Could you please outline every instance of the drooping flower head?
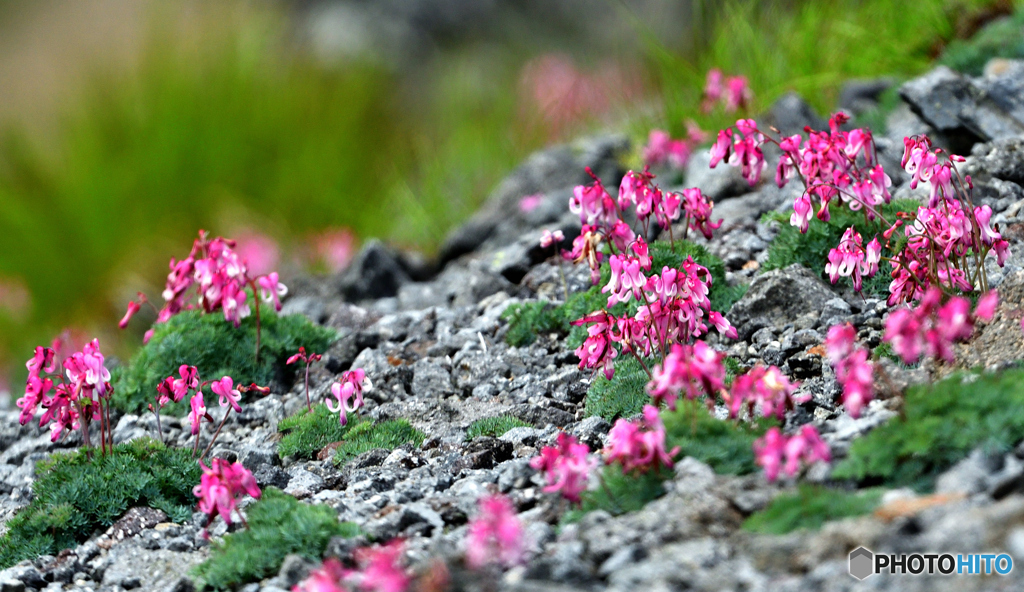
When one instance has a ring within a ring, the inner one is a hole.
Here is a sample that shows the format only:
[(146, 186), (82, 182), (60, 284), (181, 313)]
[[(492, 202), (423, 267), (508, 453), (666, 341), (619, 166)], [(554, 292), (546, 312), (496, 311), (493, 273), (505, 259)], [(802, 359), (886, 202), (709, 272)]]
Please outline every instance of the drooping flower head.
[(252, 473), (239, 462), (231, 463), (224, 459), (214, 457), (209, 468), (200, 462), (203, 472), (200, 483), (193, 489), (193, 493), (199, 500), (199, 510), (208, 515), (207, 526), (218, 514), (230, 525), (232, 512), (236, 509), (237, 502), (245, 493), (257, 499), (261, 496), (261, 492)]
[(679, 453), (679, 447), (666, 451), (666, 433), (657, 408), (651, 405), (646, 405), (643, 410), (643, 420), (635, 422), (619, 418), (609, 433), (607, 447), (603, 450), (608, 463), (621, 463), (624, 472), (655, 470), (663, 466), (670, 469), (673, 465), (672, 457)]
[(363, 392), (372, 389), (372, 382), (366, 377), (365, 372), (361, 367), (343, 373), (339, 382), (332, 383), (331, 391), (337, 402), (337, 407), (331, 399), (326, 402), (328, 409), (333, 413), (339, 413), (339, 423), (344, 426), (347, 422), (347, 413), (354, 412), (363, 406)]
[(224, 376), (223, 379), (211, 381), (210, 386), (213, 393), (219, 396), (219, 403), (220, 407), (225, 408), (230, 406), (236, 413), (241, 412), (241, 408), (239, 404), (241, 397), (240, 391), (234, 387), (233, 379), (229, 376)]

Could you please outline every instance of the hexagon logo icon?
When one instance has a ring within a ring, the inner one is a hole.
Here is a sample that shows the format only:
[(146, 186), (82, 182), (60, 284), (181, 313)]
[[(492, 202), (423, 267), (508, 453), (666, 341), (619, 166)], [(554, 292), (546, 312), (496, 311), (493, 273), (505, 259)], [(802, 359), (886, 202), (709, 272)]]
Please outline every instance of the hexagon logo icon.
[(873, 552), (863, 547), (859, 547), (850, 552), (849, 557), (849, 571), (850, 575), (859, 580), (863, 580), (874, 574), (873, 557)]

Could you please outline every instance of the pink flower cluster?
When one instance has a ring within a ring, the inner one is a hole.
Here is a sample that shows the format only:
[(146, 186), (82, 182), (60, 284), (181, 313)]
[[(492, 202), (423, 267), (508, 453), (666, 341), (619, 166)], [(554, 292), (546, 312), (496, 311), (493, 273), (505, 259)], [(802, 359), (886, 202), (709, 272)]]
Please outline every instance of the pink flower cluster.
[(548, 484), (543, 490), (547, 493), (560, 492), (562, 496), (574, 503), (580, 503), (582, 492), (586, 490), (590, 472), (596, 467), (596, 460), (589, 457), (590, 450), (586, 445), (578, 442), (574, 436), (561, 432), (557, 439), (557, 447), (547, 446), (542, 448), (540, 455), (530, 460), (530, 466), (544, 474)]
[(753, 98), (753, 93), (749, 86), (747, 79), (743, 76), (735, 76), (725, 77), (720, 69), (715, 68), (710, 70), (707, 74), (702, 106), (703, 112), (711, 112), (717, 104), (721, 104), (727, 112), (734, 112), (740, 109), (748, 109)]
[(673, 169), (680, 170), (684, 168), (689, 160), (695, 148), (706, 139), (706, 134), (692, 121), (688, 121), (687, 126), (687, 137), (679, 139), (673, 139), (667, 131), (655, 129), (650, 131), (647, 144), (642, 151), (644, 163), (652, 167), (667, 165)]
[(261, 492), (252, 473), (239, 462), (232, 463), (220, 458), (213, 458), (210, 468), (200, 462), (203, 472), (200, 484), (194, 488), (193, 493), (199, 500), (198, 507), (200, 511), (208, 515), (207, 527), (218, 514), (230, 525), (231, 515), (236, 508), (238, 500), (246, 493), (255, 498), (260, 498)]
[(34, 355), (26, 364), (28, 371), (25, 393), (16, 403), (21, 410), (19, 420), (22, 426), (33, 418), (40, 404), (44, 410), (39, 423), (40, 427), (50, 424), (51, 441), (57, 441), (67, 429), (82, 429), (85, 446), (89, 446), (88, 425), (93, 419), (101, 421), (101, 437), (104, 450), (112, 437), (109, 428), (109, 406), (106, 402), (113, 390), (109, 382), (110, 374), (104, 364), (104, 358), (97, 340), (93, 339), (84, 345), (81, 351), (73, 353), (62, 361), (64, 372), (55, 376), (46, 376), (56, 370), (54, 349), (40, 346), (36, 348)]
[(363, 392), (372, 389), (372, 383), (366, 376), (362, 367), (343, 373), (339, 381), (332, 384), (331, 389), (332, 395), (337, 399), (337, 407), (334, 406), (332, 401), (328, 400), (326, 404), (331, 413), (339, 413), (339, 423), (344, 426), (347, 422), (347, 413), (356, 412), (363, 404)]
[(831, 458), (830, 448), (821, 438), (816, 428), (805, 424), (796, 435), (786, 436), (776, 427), (771, 428), (765, 435), (754, 443), (755, 458), (758, 465), (763, 467), (767, 480), (771, 482), (776, 480), (780, 470), (789, 477), (795, 476), (802, 465), (808, 465), (818, 462), (829, 462)]
[(848, 413), (856, 419), (874, 396), (873, 386), (874, 364), (870, 361), (868, 349), (856, 346), (856, 330), (850, 323), (830, 327), (825, 341), (826, 355), (835, 371), (837, 380), (843, 388), (842, 402)]
[(411, 579), (402, 564), (402, 558), (405, 552), (405, 545), (400, 539), (394, 539), (386, 545), (356, 549), (354, 557), (361, 570), (346, 569), (337, 558), (328, 558), (302, 582), (294, 587), (292, 592), (350, 592), (356, 590), (367, 592), (404, 592), (408, 589)]
[(763, 417), (774, 417), (782, 422), (787, 411), (792, 410), (797, 403), (803, 403), (810, 399), (810, 395), (794, 396), (799, 383), (791, 383), (778, 367), (772, 366), (767, 367), (757, 366), (748, 372), (735, 378), (729, 396), (730, 417), (738, 417), (744, 406), (752, 417), (756, 408), (760, 408)]
[(720, 131), (716, 140), (711, 149), (710, 167), (714, 168), (723, 161), (732, 166), (737, 166), (741, 168), (742, 175), (750, 186), (757, 185), (767, 165), (761, 147), (765, 141), (765, 137), (757, 128), (753, 119), (742, 119), (735, 122), (738, 133), (734, 134), (730, 127)]
[(501, 493), (480, 498), (479, 503), (480, 514), (470, 522), (466, 539), (466, 561), (471, 569), (480, 569), (491, 564), (509, 568), (522, 563), (526, 558), (526, 548), (527, 544), (524, 529), (510, 500)]
[(608, 463), (621, 463), (624, 472), (655, 470), (662, 466), (670, 469), (673, 465), (672, 457), (679, 453), (679, 447), (666, 451), (666, 433), (657, 408), (651, 405), (645, 405), (642, 420), (635, 422), (619, 419), (610, 431), (604, 454)]
[[(196, 307), (190, 300), (190, 290), (195, 286), (198, 305), (207, 313), (221, 311), (226, 319), (238, 326), (241, 320), (251, 313), (245, 288), (251, 288), (254, 294), (258, 293), (267, 302), (273, 304), (277, 311), (281, 308), (280, 298), (287, 293), (287, 288), (280, 283), (277, 272), (250, 278), (246, 261), (236, 254), (234, 241), (218, 237), (208, 241), (206, 231), (200, 231), (199, 238), (195, 240), (191, 252), (185, 259), (178, 261), (172, 258), (163, 296), (166, 305), (157, 313), (156, 323), (164, 323), (177, 313)], [(139, 301), (130, 303), (126, 315), (118, 325), (125, 328), (132, 315), (140, 309), (140, 304), (146, 302), (145, 297), (141, 295)], [(151, 328), (144, 337), (147, 343), (153, 332)]]
[(164, 379), (157, 387), (157, 404), (162, 408), (172, 401), (175, 403), (180, 402), (187, 395), (189, 391), (197, 389), (199, 384), (198, 370), (195, 366), (191, 366), (183, 364), (179, 368), (179, 377), (169, 376)]
[(865, 248), (861, 235), (852, 226), (846, 230), (837, 247), (830, 250), (825, 270), (833, 284), (837, 282), (839, 277), (852, 277), (854, 288), (858, 293), (861, 289), (863, 276), (872, 277), (878, 272), (878, 264), (881, 259), (881, 244), (874, 237)]
[(976, 320), (990, 321), (998, 304), (998, 293), (993, 290), (982, 296), (972, 315), (970, 299), (962, 297), (952, 297), (942, 304), (943, 294), (939, 288), (932, 287), (927, 290), (916, 308), (900, 308), (891, 312), (886, 322), (884, 340), (892, 345), (894, 352), (902, 358), (905, 363), (912, 364), (918, 362), (923, 354), (935, 359), (941, 359), (953, 364), (955, 358), (953, 344), (971, 338)]
[(930, 140), (924, 136), (905, 138), (905, 150), (902, 163), (906, 171), (912, 175), (911, 187), (916, 187), (921, 180), (930, 184), (929, 205), (920, 207), (910, 222), (904, 225), (902, 220), (895, 221), (885, 233), (887, 238), (901, 226), (908, 240), (902, 251), (891, 257), (892, 277), (888, 302), (892, 305), (921, 298), (931, 285), (943, 285), (955, 290), (972, 291), (976, 285), (985, 285), (982, 261), (990, 251), (995, 253), (998, 266), (1003, 266), (1010, 253), (1008, 243), (991, 224), (992, 210), (987, 206), (971, 206), (971, 177), (961, 178), (954, 165), (964, 159), (954, 154), (942, 159), (943, 150), (932, 150)]
[(717, 352), (702, 341), (697, 341), (692, 345), (674, 344), (662, 362), (653, 368), (651, 380), (646, 387), (653, 400), (654, 406), (660, 406), (663, 401), (672, 411), (676, 409), (678, 396), (682, 395), (690, 401), (703, 394), (708, 396), (710, 400), (725, 389), (725, 370), (723, 362), (725, 354)]

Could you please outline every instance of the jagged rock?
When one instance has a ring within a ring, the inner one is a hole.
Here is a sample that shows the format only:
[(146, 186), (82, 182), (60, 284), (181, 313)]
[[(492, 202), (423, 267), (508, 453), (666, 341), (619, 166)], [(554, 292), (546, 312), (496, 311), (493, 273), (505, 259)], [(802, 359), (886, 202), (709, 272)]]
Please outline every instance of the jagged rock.
[(827, 128), (827, 122), (817, 114), (813, 108), (796, 92), (791, 91), (778, 98), (764, 115), (759, 118), (759, 123), (767, 129), (771, 126), (779, 130), (785, 136), (804, 133), (805, 125), (815, 130), (822, 130)]
[(399, 261), (396, 253), (377, 240), (370, 240), (365, 244), (338, 281), (340, 293), (350, 301), (358, 301), (383, 298), (396, 295), (400, 287), (411, 280)]
[[(732, 306), (727, 317), (740, 331), (744, 335), (744, 327), (749, 329), (752, 321), (760, 317), (765, 319), (774, 326), (781, 326), (808, 310), (821, 310), (835, 295), (815, 274), (801, 265), (795, 264), (784, 269), (770, 271), (756, 278), (751, 284), (746, 294)], [(745, 334), (750, 335), (753, 329)]]

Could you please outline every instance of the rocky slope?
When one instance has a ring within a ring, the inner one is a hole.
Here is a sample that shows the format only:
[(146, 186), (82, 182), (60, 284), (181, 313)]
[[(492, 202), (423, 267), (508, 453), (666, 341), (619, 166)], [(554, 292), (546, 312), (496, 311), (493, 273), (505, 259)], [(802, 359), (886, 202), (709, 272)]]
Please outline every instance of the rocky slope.
[[(619, 158), (630, 148), (624, 138), (609, 135), (534, 154), (504, 181), (476, 216), (448, 237), (437, 269), (371, 241), (343, 276), (294, 282), (284, 313), (300, 313), (342, 334), (310, 377), (314, 396), (322, 400), (335, 377), (349, 367), (363, 367), (374, 384), (363, 413), (375, 419), (405, 418), (428, 436), (421, 446), (365, 453), (340, 471), (331, 460), (299, 461), (277, 455), (277, 422), (303, 409), (302, 386), (257, 400), (228, 422), (213, 454), (245, 463), (260, 481), (310, 503), (328, 505), (374, 540), (405, 537), (413, 564), (440, 555), (459, 561), (466, 524), (482, 494), (499, 490), (514, 500), (532, 541), (532, 561), (503, 575), (501, 590), (747, 590), (751, 591), (940, 590), (1016, 590), (1024, 586), (1024, 568), (1006, 577), (873, 577), (860, 584), (847, 574), (847, 552), (861, 544), (878, 552), (1006, 552), (1024, 559), (1024, 448), (996, 457), (977, 452), (939, 479), (939, 497), (911, 503), (912, 491), (890, 491), (883, 496), (884, 513), (827, 524), (821, 531), (758, 536), (739, 529), (744, 518), (764, 506), (785, 486), (768, 485), (761, 475), (721, 476), (691, 457), (678, 462), (666, 495), (637, 512), (617, 517), (594, 511), (577, 524), (558, 529), (559, 501), (541, 492), (542, 482), (527, 462), (562, 429), (598, 450), (611, 425), (582, 411), (591, 377), (560, 338), (542, 334), (530, 347), (508, 347), (502, 313), (511, 302), (562, 298), (559, 268), (537, 244), (542, 230), (561, 228), (569, 238), (579, 231), (579, 221), (566, 207), (573, 186), (588, 181), (583, 169), (589, 166), (612, 188), (624, 172)], [(795, 267), (759, 274), (777, 228), (761, 222), (763, 213), (791, 209), (794, 189), (779, 190), (768, 182), (751, 190), (732, 168), (707, 169), (707, 156), (697, 155), (689, 165), (687, 186), (699, 186), (716, 201), (715, 216), (726, 220), (707, 247), (727, 263), (729, 283), (750, 283), (749, 290), (727, 315), (740, 331), (740, 340), (711, 343), (745, 364), (777, 364), (814, 397), (787, 418), (791, 426), (813, 420), (839, 459), (852, 440), (896, 415), (899, 391), (927, 379), (932, 368), (905, 370), (890, 364), (887, 391), (856, 421), (838, 407), (839, 386), (817, 347), (831, 324), (852, 321), (867, 344), (880, 342), (886, 303), (839, 291), (821, 280), (820, 271)], [(992, 207), (1014, 253), (1004, 269), (992, 266), (990, 276), (1004, 298), (996, 319), (959, 353), (965, 364), (998, 368), (1020, 359), (1024, 346), (1019, 323), (1024, 302), (1024, 163), (1024, 64), (1007, 64), (983, 79), (969, 79), (941, 68), (903, 87), (904, 104), (889, 116), (888, 133), (877, 142), (899, 197), (918, 197), (898, 171), (904, 135), (926, 133), (971, 155), (965, 167), (975, 178), (977, 200)], [(207, 556), (209, 543), (201, 536), (202, 514), (185, 524), (171, 524), (157, 511), (136, 509), (108, 531), (57, 557), (43, 557), (0, 572), (0, 592), (31, 590), (191, 590), (188, 570)], [(5, 521), (31, 498), (34, 465), (57, 448), (35, 426), (18, 426), (16, 410), (0, 411), (0, 521)], [(513, 429), (499, 438), (465, 439), (472, 421), (501, 414), (513, 415), (535, 427)], [(821, 123), (798, 96), (782, 99), (767, 117), (782, 128)], [(251, 592), (290, 589), (311, 567), (292, 556), (276, 577), (242, 588)], [(153, 418), (124, 415), (117, 420), (116, 441), (154, 433)], [(854, 114), (872, 106), (878, 85), (851, 85), (843, 95)], [(171, 441), (183, 445), (188, 436), (177, 419), (165, 418)], [(570, 291), (589, 286), (587, 271), (568, 272)], [(327, 552), (344, 555), (360, 542), (337, 539)], [(531, 193), (543, 196), (538, 206), (524, 213), (518, 201)], [(456, 575), (455, 585), (474, 588), (484, 585)], [(827, 469), (810, 473), (810, 480), (828, 479)]]

